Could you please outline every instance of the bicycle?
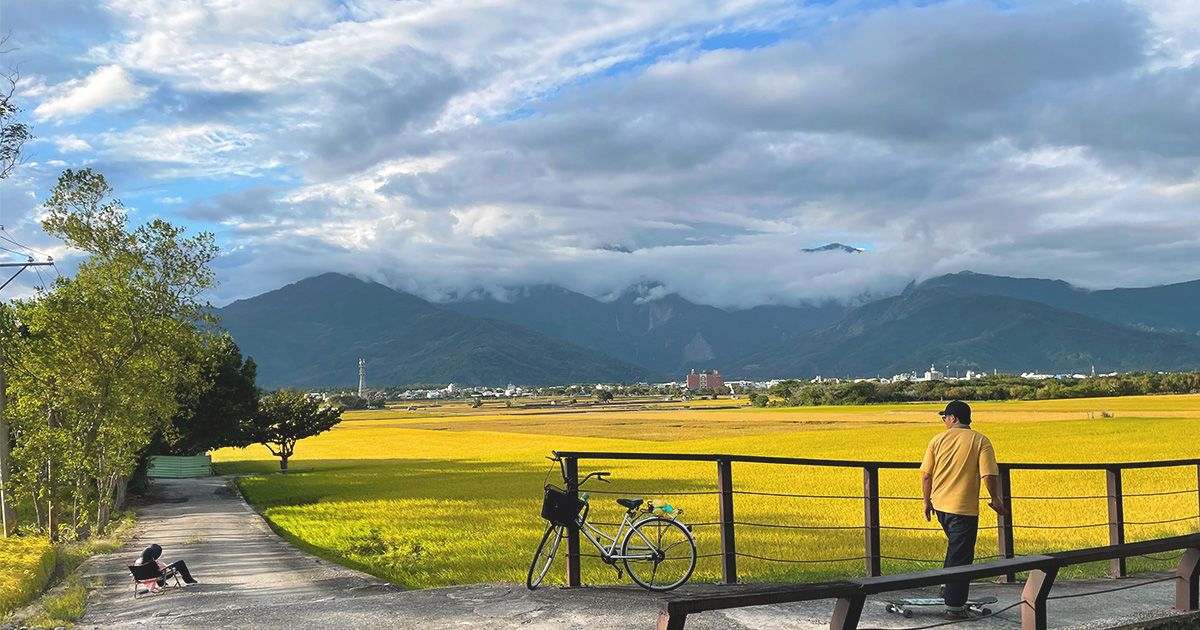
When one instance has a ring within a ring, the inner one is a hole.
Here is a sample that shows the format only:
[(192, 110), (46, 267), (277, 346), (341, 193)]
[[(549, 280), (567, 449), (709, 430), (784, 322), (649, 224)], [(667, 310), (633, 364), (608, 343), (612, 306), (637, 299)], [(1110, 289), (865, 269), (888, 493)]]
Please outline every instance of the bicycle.
[[(615, 534), (609, 535), (588, 521), (590, 509), (589, 496), (586, 492), (576, 497), (547, 483), (544, 488), (542, 515), (549, 523), (533, 557), (527, 576), (527, 588), (536, 589), (548, 572), (568, 527), (576, 527), (597, 550), (602, 561), (616, 569), (619, 580), (623, 571), (616, 565), (619, 561), (633, 581), (643, 588), (653, 591), (669, 591), (682, 585), (690, 578), (696, 566), (697, 550), (691, 528), (679, 520), (682, 510), (665, 503), (657, 509), (652, 502), (637, 498), (618, 498), (616, 503), (627, 510)], [(607, 484), (610, 472), (591, 472), (578, 483), (577, 489), (594, 478)], [(560, 458), (547, 458), (559, 463), (563, 467)], [(663, 515), (655, 515), (656, 509)]]

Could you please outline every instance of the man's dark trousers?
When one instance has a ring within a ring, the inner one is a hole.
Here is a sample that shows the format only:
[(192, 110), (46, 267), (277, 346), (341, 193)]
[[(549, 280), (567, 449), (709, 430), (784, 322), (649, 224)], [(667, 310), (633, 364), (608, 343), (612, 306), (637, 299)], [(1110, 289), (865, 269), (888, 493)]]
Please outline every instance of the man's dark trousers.
[[(970, 516), (934, 511), (948, 539), (947, 551), (945, 556), (944, 567), (968, 565), (973, 563), (978, 530), (978, 516)], [(970, 581), (959, 582), (947, 583), (945, 587), (944, 598), (947, 607), (958, 608), (967, 604)]]

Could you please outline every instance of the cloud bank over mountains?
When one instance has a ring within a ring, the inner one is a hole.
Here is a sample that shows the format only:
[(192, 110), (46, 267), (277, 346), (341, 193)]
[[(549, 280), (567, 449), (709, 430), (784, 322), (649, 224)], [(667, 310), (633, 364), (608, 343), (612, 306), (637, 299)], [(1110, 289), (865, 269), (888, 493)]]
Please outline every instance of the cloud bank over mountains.
[[(1195, 279), (1200, 258), (1200, 10), (1187, 0), (1065, 3), (964, 1), (928, 4), (747, 2), (564, 3), (548, 6), (502, 1), (480, 6), (382, 1), (241, 3), (110, 0), (78, 12), (65, 0), (6, 5), (6, 25), (17, 48), (2, 60), (22, 70), (17, 97), (36, 133), (27, 164), (0, 189), (0, 222), (41, 250), (55, 247), (36, 231), (37, 206), (62, 168), (89, 165), (105, 173), (138, 219), (160, 216), (217, 233), (221, 246), (219, 304), (324, 271), (352, 272), (434, 299), (483, 288), (552, 283), (599, 297), (648, 280), (697, 302), (732, 307), (892, 293), (911, 280), (965, 269), (998, 274), (1061, 278), (1084, 287), (1141, 286)], [(864, 248), (864, 254), (803, 251), (832, 242)]]

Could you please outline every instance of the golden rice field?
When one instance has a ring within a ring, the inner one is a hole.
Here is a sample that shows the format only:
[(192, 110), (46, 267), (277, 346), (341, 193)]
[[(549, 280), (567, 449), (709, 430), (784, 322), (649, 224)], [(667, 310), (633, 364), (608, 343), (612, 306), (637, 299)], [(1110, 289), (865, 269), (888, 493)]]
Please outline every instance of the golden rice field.
[(29, 601), (42, 590), (54, 569), (55, 561), (55, 551), (47, 539), (35, 537), (15, 537), (13, 538), (0, 538), (0, 621), (6, 615)]
[[(930, 438), (942, 429), (935, 403), (846, 407), (752, 409), (740, 401), (718, 400), (607, 407), (532, 409), (454, 405), (348, 413), (336, 430), (299, 443), (289, 475), (262, 474), (239, 481), (247, 497), (285, 538), (317, 554), (412, 588), (506, 580), (521, 583), (544, 524), (539, 518), (542, 484), (556, 477), (545, 457), (553, 450), (720, 453), (857, 460), (919, 461)], [(1111, 462), (1200, 458), (1200, 395), (987, 403), (974, 404), (975, 428), (990, 437), (1002, 462)], [(788, 562), (739, 558), (739, 575), (745, 581), (797, 581), (863, 574), (862, 499), (776, 497), (738, 494), (736, 535), (739, 552)], [(1051, 500), (1040, 498), (1105, 495), (1104, 472), (1014, 471), (1012, 481), (1018, 554), (1107, 544), (1106, 502), (1103, 498)], [(718, 552), (717, 515), (717, 499), (715, 491), (717, 466), (710, 462), (583, 461), (580, 471), (611, 470), (613, 483), (589, 488), (669, 502), (686, 510), (682, 520), (693, 524), (701, 555)], [(1126, 496), (1127, 541), (1198, 531), (1197, 467), (1125, 471), (1126, 495), (1180, 491), (1176, 495)], [(927, 567), (944, 552), (944, 537), (922, 517), (916, 470), (883, 471), (880, 475), (884, 527), (881, 540), (885, 574)], [(738, 491), (853, 497), (862, 495), (862, 469), (736, 463), (732, 468)], [(258, 446), (214, 453), (221, 472), (268, 473), (278, 462)], [(995, 518), (984, 507), (977, 556), (996, 554)], [(617, 522), (621, 512), (607, 495), (592, 495), (593, 521)], [(615, 572), (595, 559), (584, 558), (585, 582), (614, 583)], [(721, 571), (718, 557), (702, 558), (692, 580), (717, 581)], [(1130, 570), (1171, 566), (1171, 560), (1134, 558)], [(1084, 566), (1067, 575), (1102, 574), (1104, 566)], [(770, 525), (846, 527), (832, 530), (786, 529)], [(1132, 524), (1186, 518), (1166, 525)]]

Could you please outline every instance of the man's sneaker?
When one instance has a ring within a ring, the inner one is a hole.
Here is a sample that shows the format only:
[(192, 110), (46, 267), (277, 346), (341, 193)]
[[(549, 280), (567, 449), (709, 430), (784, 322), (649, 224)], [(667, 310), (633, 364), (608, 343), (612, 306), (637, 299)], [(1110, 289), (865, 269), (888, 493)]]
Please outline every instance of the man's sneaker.
[(982, 618), (983, 614), (965, 607), (960, 609), (951, 608), (947, 608), (944, 613), (946, 619), (958, 621), (963, 620), (970, 620)]

